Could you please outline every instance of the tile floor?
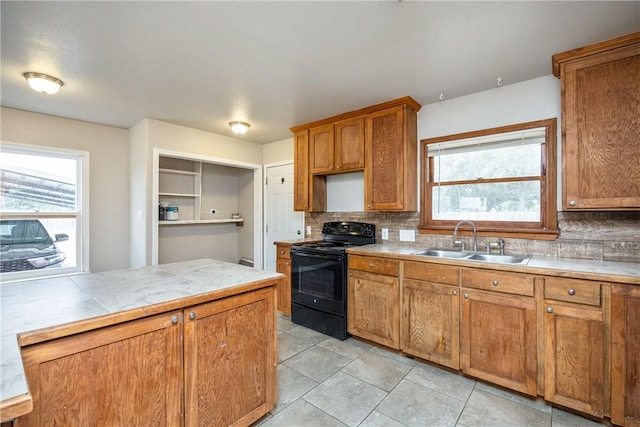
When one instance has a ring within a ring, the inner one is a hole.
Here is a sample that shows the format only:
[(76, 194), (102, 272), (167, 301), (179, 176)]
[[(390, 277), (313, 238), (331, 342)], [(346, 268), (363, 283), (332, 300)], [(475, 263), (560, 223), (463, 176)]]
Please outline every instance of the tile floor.
[(453, 427), (498, 426), (596, 427), (603, 425), (550, 406), (539, 400), (530, 399), (489, 385), (379, 348), (353, 339), (341, 341), (292, 323), (288, 316), (278, 315), (279, 335), (278, 400), (273, 411), (254, 424), (261, 427), (284, 426), (357, 426), (366, 427), (449, 426)]

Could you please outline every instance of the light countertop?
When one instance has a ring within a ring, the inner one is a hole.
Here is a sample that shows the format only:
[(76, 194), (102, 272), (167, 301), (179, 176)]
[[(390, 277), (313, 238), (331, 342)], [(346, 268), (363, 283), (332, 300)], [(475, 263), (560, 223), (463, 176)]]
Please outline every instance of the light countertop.
[(448, 258), (437, 258), (410, 254), (415, 251), (425, 249), (424, 246), (413, 244), (373, 244), (347, 249), (348, 253), (394, 257), (400, 257), (404, 259), (450, 264), (454, 265), (495, 269), (537, 274), (550, 274), (569, 277), (575, 277), (596, 280), (600, 280), (640, 285), (640, 264), (597, 260), (591, 260), (534, 256), (530, 259), (526, 265), (492, 263)]
[[(189, 261), (131, 269), (11, 283), (0, 285), (1, 332), (0, 375), (0, 402), (27, 394), (28, 390), (21, 359), (18, 335), (37, 330), (49, 330), (49, 337), (63, 336), (65, 326), (93, 319), (97, 321), (85, 323), (87, 330), (102, 322), (107, 325), (116, 313), (120, 321), (144, 317), (267, 286), (285, 276), (281, 274), (217, 260), (201, 259)], [(29, 343), (38, 342), (35, 336)]]

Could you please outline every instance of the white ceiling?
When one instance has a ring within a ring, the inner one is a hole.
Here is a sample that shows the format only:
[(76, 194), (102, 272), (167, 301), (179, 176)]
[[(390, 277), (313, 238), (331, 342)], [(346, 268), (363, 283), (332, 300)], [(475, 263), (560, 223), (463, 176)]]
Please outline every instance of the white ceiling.
[[(5, 106), (125, 128), (130, 127), (147, 117), (231, 136), (228, 121), (245, 120), (253, 125), (243, 139), (264, 144), (290, 137), (289, 127), (407, 95), (424, 105), (437, 102), (441, 92), (447, 99), (494, 88), (498, 77), (507, 85), (552, 73), (550, 55), (640, 30), (640, 1), (462, 2), (382, 1), (290, 2), (245, 1), (160, 2), (61, 2), (1, 1), (1, 104)], [(66, 84), (56, 96), (41, 95), (29, 89), (22, 75), (26, 70), (47, 73), (62, 79)]]

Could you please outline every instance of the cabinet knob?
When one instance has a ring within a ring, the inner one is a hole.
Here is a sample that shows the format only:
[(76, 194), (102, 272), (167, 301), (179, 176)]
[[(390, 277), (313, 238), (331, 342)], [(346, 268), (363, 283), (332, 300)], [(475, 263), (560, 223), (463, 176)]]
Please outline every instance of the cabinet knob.
[(457, 290), (453, 290), (452, 292), (452, 296), (453, 294), (454, 296), (458, 294)]
[(372, 264), (371, 262), (369, 265), (370, 268), (373, 268), (374, 266), (373, 262)]
[(340, 167), (342, 166), (338, 165), (337, 164), (336, 169), (340, 169)]
[(494, 286), (498, 286), (499, 282), (497, 279), (495, 279), (492, 281), (492, 285)]
[(466, 293), (462, 296), (466, 299), (470, 298), (468, 297), (470, 296)]
[(190, 320), (194, 320), (196, 317), (196, 313), (193, 311), (189, 313), (189, 318)]
[(333, 170), (333, 166), (329, 166), (329, 170)]
[(282, 250), (281, 249), (280, 254), (284, 255), (284, 250)]
[(569, 206), (575, 207), (577, 203), (576, 202), (575, 200), (571, 200), (570, 202), (569, 200)]
[(576, 293), (574, 289), (570, 288), (568, 291), (568, 295), (572, 295), (571, 296), (575, 295), (575, 293)]
[(179, 322), (179, 316), (177, 315), (173, 315), (171, 319), (171, 323), (175, 325), (176, 324)]
[(546, 308), (546, 311), (549, 313), (553, 313), (553, 308), (549, 306), (549, 307)]
[(372, 205), (370, 204), (367, 205), (368, 208), (372, 208)]

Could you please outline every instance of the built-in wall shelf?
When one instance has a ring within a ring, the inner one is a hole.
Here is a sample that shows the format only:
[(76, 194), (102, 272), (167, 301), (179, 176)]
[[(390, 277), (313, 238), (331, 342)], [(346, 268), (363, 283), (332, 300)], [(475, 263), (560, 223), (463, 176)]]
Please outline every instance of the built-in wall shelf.
[(243, 218), (227, 218), (225, 219), (216, 219), (194, 220), (188, 220), (166, 221), (158, 221), (158, 225), (162, 226), (169, 225), (181, 225), (204, 224), (213, 224), (234, 223), (238, 226), (243, 226)]
[(159, 196), (174, 197), (200, 197), (200, 194), (186, 193), (173, 193), (159, 192), (158, 194)]

